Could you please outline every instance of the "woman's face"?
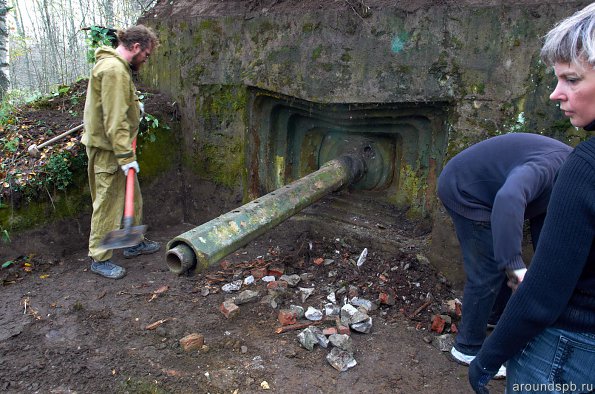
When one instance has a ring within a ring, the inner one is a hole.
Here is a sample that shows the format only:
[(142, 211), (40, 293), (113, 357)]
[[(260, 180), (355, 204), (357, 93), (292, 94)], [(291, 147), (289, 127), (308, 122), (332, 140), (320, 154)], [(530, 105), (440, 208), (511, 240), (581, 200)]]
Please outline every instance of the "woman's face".
[(559, 105), (565, 116), (569, 117), (572, 125), (576, 127), (584, 127), (595, 120), (595, 69), (584, 61), (582, 64), (555, 63), (554, 70), (558, 81), (555, 89), (550, 96), (550, 100), (559, 101)]

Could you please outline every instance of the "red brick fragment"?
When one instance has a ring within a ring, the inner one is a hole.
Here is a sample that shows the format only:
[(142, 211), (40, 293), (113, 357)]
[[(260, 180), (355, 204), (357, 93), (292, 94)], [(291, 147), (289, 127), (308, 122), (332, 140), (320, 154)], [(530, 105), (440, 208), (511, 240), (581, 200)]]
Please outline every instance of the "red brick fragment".
[(279, 277), (283, 275), (284, 273), (284, 267), (278, 266), (270, 266), (268, 270), (268, 275)]
[(381, 292), (379, 296), (379, 300), (381, 304), (390, 305), (392, 305), (391, 306), (396, 304), (395, 297), (387, 292)]
[(335, 334), (339, 333), (338, 332), (337, 328), (333, 327), (328, 327), (323, 329), (323, 335), (329, 336)]
[(445, 324), (445, 320), (439, 315), (434, 315), (432, 320), (431, 331), (433, 331), (439, 334), (441, 334), (444, 330)]
[(256, 279), (254, 280), (259, 280), (263, 277), (267, 275), (267, 268), (265, 267), (260, 267), (262, 268), (257, 268), (253, 269), (250, 271), (252, 276)]
[(287, 289), (288, 287), (288, 283), (284, 281), (272, 281), (267, 283), (267, 289)]
[(462, 315), (462, 307), (461, 303), (457, 302), (455, 305), (455, 315), (460, 318)]
[(186, 336), (179, 340), (179, 342), (183, 349), (187, 352), (195, 350), (199, 350), (204, 344), (204, 335), (193, 333)]
[(324, 261), (325, 260), (321, 257), (317, 258), (316, 257), (313, 261), (314, 264), (318, 266), (322, 265)]
[(452, 333), (456, 333), (458, 332), (458, 328), (457, 328), (456, 324), (452, 323), (451, 325), (450, 332)]
[(238, 306), (230, 300), (229, 300), (222, 303), (219, 309), (224, 314), (227, 319), (232, 318), (237, 315), (239, 314), (240, 310)]
[(287, 309), (282, 309), (281, 311), (280, 309), (278, 316), (278, 320), (283, 326), (288, 325), (296, 324), (297, 322), (297, 315), (296, 311), (289, 310)]
[(350, 335), (351, 332), (349, 327), (347, 326), (342, 325), (338, 325), (337, 328), (337, 330), (339, 334)]

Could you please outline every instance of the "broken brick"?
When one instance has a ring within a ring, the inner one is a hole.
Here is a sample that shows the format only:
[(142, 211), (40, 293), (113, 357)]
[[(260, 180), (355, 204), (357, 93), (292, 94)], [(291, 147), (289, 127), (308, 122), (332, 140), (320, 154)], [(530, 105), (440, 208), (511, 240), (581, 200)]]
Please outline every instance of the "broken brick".
[(200, 350), (204, 344), (204, 336), (196, 333), (192, 333), (179, 340), (179, 342), (183, 349), (187, 352), (195, 350)]
[(351, 333), (350, 327), (342, 325), (338, 325), (337, 328), (338, 335), (339, 334), (350, 335)]
[(391, 306), (396, 304), (395, 297), (387, 292), (381, 292), (379, 296), (379, 302), (382, 304), (389, 305)]
[(460, 318), (462, 315), (462, 307), (461, 303), (458, 303), (458, 301), (455, 305), (455, 315)]
[(278, 320), (283, 326), (288, 325), (296, 324), (297, 322), (297, 312), (293, 310), (283, 309), (281, 311), (280, 309), (278, 316)]
[(323, 329), (323, 335), (328, 336), (335, 334), (339, 333), (338, 332), (337, 328), (333, 327), (328, 327)]
[(458, 328), (457, 328), (456, 324), (452, 323), (451, 325), (450, 332), (452, 333), (456, 333), (458, 332)]
[(318, 266), (322, 265), (324, 263), (324, 259), (321, 257), (317, 258), (316, 257), (313, 261), (314, 264)]
[(432, 319), (431, 331), (433, 331), (439, 334), (440, 334), (444, 331), (445, 323), (446, 323), (444, 319), (439, 315), (434, 315)]
[(220, 307), (220, 311), (224, 314), (227, 319), (232, 318), (239, 314), (240, 310), (238, 306), (232, 301), (230, 300), (226, 300), (228, 301), (223, 302)]
[(284, 273), (284, 267), (276, 266), (271, 266), (273, 267), (269, 267), (268, 272), (267, 274), (270, 275), (277, 277), (279, 277), (283, 275)]
[(260, 268), (256, 268), (251, 270), (250, 272), (252, 276), (253, 276), (255, 280), (259, 280), (265, 276), (267, 275), (267, 269), (266, 267), (262, 267)]

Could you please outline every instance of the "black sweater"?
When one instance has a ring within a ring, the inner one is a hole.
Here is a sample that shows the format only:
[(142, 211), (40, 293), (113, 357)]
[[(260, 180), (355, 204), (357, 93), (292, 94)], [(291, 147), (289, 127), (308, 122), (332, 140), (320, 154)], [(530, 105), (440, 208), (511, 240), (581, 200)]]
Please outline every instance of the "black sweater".
[(595, 332), (595, 136), (587, 141), (579, 144), (561, 168), (550, 199), (547, 215), (536, 252), (525, 278), (510, 300), (495, 330), (485, 342), (475, 360), (476, 366), (485, 372), (494, 373), (506, 361), (516, 354), (534, 337), (547, 327), (556, 327), (575, 332)]

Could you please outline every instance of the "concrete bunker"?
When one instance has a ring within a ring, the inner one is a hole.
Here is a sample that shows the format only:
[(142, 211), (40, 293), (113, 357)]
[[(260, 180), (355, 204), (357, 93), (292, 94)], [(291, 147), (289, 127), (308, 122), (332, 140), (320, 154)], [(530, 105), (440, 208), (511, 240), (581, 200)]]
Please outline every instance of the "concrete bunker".
[[(184, 179), (184, 217), (187, 222), (202, 223), (227, 210), (264, 195), (316, 170), (324, 160), (344, 149), (337, 144), (345, 137), (373, 140), (377, 159), (388, 164), (364, 185), (352, 185), (348, 193), (333, 193), (320, 202), (326, 209), (311, 205), (298, 216), (317, 223), (313, 229), (350, 222), (349, 213), (372, 205), (379, 210), (405, 209), (407, 217), (423, 218), (433, 230), (429, 261), (460, 287), (463, 279), (457, 240), (447, 215), (441, 210), (434, 193), (437, 176), (447, 159), (472, 144), (495, 135), (515, 131), (534, 132), (574, 142), (577, 133), (548, 99), (554, 79), (539, 58), (542, 36), (558, 21), (586, 4), (582, 1), (545, 1), (499, 2), (488, 1), (402, 2), (366, 1), (366, 13), (340, 2), (324, 4), (316, 1), (248, 2), (184, 1), (161, 1), (140, 21), (156, 29), (163, 45), (145, 70), (143, 78), (177, 99), (180, 107), (182, 137), (181, 154)], [(213, 182), (207, 190), (229, 191), (233, 198), (222, 197), (218, 209), (205, 209), (197, 182)], [(373, 234), (363, 234), (383, 248), (388, 243)]]

